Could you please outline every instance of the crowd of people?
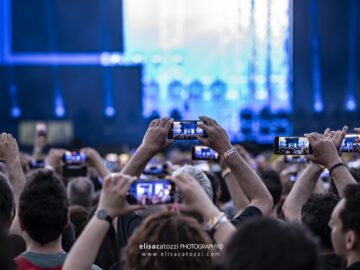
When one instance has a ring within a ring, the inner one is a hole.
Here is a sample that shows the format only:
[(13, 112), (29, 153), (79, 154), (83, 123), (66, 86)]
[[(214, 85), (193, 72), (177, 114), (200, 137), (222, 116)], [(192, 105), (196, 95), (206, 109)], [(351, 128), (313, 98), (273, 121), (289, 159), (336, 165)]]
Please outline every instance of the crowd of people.
[[(214, 119), (203, 116), (198, 127), (204, 130), (208, 137), (197, 137), (200, 143), (211, 148), (221, 156), (217, 171), (207, 163), (177, 158), (174, 154), (163, 160), (165, 170), (160, 175), (148, 176), (143, 174), (146, 167), (159, 157), (173, 141), (167, 138), (174, 120), (167, 117), (151, 121), (140, 145), (127, 162), (109, 169), (101, 156), (94, 148), (84, 148), (80, 150), (86, 156), (87, 175), (75, 177), (64, 176), (64, 149), (53, 149), (43, 154), (44, 141), (36, 140), (34, 153), (30, 156), (20, 152), (15, 138), (11, 134), (1, 133), (0, 141), (0, 269), (13, 270), (61, 269), (66, 270), (104, 269), (119, 270), (161, 269), (234, 270), (311, 270), (360, 269), (360, 201), (359, 168), (347, 165), (357, 159), (357, 154), (342, 154), (339, 150), (349, 127), (334, 131), (327, 129), (322, 134), (314, 132), (303, 135), (309, 140), (313, 153), (306, 156), (307, 164), (288, 164), (282, 155), (271, 158), (265, 154), (255, 155), (240, 145), (232, 145), (226, 132)], [(136, 179), (155, 178), (170, 179), (176, 186), (175, 203), (150, 206), (128, 203), (128, 190)], [(38, 159), (45, 154), (45, 168), (29, 169), (29, 161)], [(296, 173), (296, 180), (290, 179)]]

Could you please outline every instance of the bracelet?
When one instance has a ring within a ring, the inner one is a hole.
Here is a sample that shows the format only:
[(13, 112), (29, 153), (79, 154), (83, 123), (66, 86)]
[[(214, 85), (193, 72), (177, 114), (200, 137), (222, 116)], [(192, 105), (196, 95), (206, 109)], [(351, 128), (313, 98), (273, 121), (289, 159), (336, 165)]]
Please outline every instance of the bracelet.
[(222, 173), (221, 175), (223, 179), (224, 178), (229, 174), (232, 173), (231, 169), (230, 168), (226, 168)]
[(209, 231), (213, 231), (217, 226), (217, 228), (221, 226), (219, 226), (220, 221), (222, 224), (224, 219), (225, 218), (227, 222), (227, 218), (224, 212), (219, 212), (221, 213), (217, 216), (213, 217), (206, 223), (204, 225), (205, 230)]
[(222, 159), (224, 160), (229, 156), (234, 153), (236, 153), (236, 149), (233, 147), (230, 148), (230, 149), (224, 152), (221, 156)]
[(326, 169), (326, 167), (320, 164), (310, 161), (309, 163), (312, 164), (316, 165), (320, 168), (322, 172)]
[(329, 174), (332, 178), (332, 173), (334, 169), (341, 166), (345, 166), (346, 168), (346, 165), (344, 163), (340, 162), (332, 166), (329, 170)]

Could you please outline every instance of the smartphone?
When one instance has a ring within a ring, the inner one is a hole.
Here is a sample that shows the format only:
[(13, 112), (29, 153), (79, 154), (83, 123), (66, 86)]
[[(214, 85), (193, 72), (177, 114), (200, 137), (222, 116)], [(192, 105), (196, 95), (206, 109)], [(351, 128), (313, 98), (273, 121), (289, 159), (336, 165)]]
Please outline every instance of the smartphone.
[(219, 159), (219, 155), (217, 152), (206, 146), (193, 146), (192, 149), (192, 160), (201, 160), (214, 161), (218, 161)]
[(355, 146), (360, 146), (360, 143), (353, 142), (359, 139), (360, 139), (360, 134), (347, 134), (344, 139), (341, 146), (340, 151), (343, 152), (357, 152)]
[(132, 183), (129, 190), (127, 199), (130, 204), (150, 205), (167, 204), (174, 203), (175, 185), (171, 180), (166, 179), (162, 179), (146, 180), (138, 179)]
[(187, 120), (185, 121), (174, 121), (172, 125), (168, 135), (168, 139), (183, 140), (192, 140), (196, 139), (197, 136), (200, 136), (206, 138), (207, 136), (206, 132), (202, 129), (196, 126), (198, 125), (196, 124), (203, 123), (202, 121), (191, 120)]
[(307, 138), (305, 137), (275, 137), (274, 142), (274, 153), (280, 155), (305, 155), (312, 154), (312, 149)]
[(39, 160), (35, 161), (31, 160), (30, 162), (29, 160), (29, 168), (32, 169), (38, 169), (45, 168), (45, 161), (43, 160)]
[(286, 155), (285, 158), (285, 163), (293, 163), (302, 164), (307, 163), (307, 159), (305, 157), (296, 155)]
[(87, 157), (83, 152), (75, 151), (66, 151), (64, 155), (63, 156), (63, 160), (65, 164), (70, 165), (80, 165), (85, 164), (86, 160), (87, 162)]
[(165, 170), (164, 166), (162, 165), (155, 165), (147, 167), (146, 167), (144, 171), (143, 172), (144, 175), (162, 175), (166, 173)]

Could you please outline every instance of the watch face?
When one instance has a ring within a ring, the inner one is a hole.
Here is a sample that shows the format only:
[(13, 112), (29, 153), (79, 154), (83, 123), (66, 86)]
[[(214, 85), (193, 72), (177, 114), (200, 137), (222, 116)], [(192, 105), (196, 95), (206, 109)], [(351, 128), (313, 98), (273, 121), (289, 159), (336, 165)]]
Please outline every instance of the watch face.
[(106, 210), (99, 210), (97, 214), (97, 217), (100, 219), (105, 220), (107, 215), (108, 214), (104, 211)]

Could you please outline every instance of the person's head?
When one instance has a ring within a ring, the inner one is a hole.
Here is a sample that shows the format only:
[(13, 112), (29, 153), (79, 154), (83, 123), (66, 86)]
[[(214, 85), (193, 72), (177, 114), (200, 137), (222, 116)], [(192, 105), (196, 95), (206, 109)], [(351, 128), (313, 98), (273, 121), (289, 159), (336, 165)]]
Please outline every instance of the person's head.
[(74, 206), (70, 206), (69, 211), (70, 220), (73, 225), (75, 233), (75, 238), (78, 238), (83, 230), (87, 224), (89, 219), (89, 211), (85, 207), (78, 205), (72, 205)]
[(214, 173), (206, 171), (204, 171), (205, 175), (207, 176), (210, 181), (213, 192), (213, 203), (216, 205), (218, 205), (219, 200), (221, 191), (220, 180)]
[(274, 207), (275, 208), (280, 201), (281, 200), (282, 190), (282, 185), (281, 180), (279, 175), (276, 171), (272, 170), (266, 170), (262, 172), (261, 173), (261, 178), (263, 182), (269, 191), (273, 199)]
[(360, 255), (360, 188), (360, 184), (351, 184), (346, 187), (344, 191), (344, 197), (337, 205), (334, 210), (332, 214), (331, 219), (329, 224), (331, 228), (331, 238), (335, 251), (335, 253), (345, 259), (347, 259), (354, 254)]
[(92, 182), (86, 177), (79, 177), (77, 178), (71, 179), (71, 180), (68, 184), (67, 188), (67, 192), (69, 199), (70, 206), (71, 205), (78, 205), (82, 206), (86, 208), (90, 208), (92, 204), (92, 201), (94, 193), (94, 186)]
[(67, 225), (68, 223), (68, 201), (65, 188), (59, 179), (55, 175), (53, 171), (45, 169), (42, 169), (30, 174), (27, 182), (20, 196), (19, 207), (19, 215), (21, 228), (26, 231), (30, 238), (37, 243), (43, 246), (58, 239)]
[[(213, 201), (214, 196), (214, 192), (211, 183), (209, 179), (204, 172), (200, 169), (190, 165), (186, 165), (174, 171), (173, 175), (177, 175), (183, 173), (188, 174), (194, 178), (202, 187), (211, 200)], [(183, 194), (177, 189), (175, 193), (175, 200), (178, 202), (182, 202), (183, 198)]]
[(225, 250), (225, 255), (223, 259), (223, 270), (261, 270), (265, 269), (288, 270), (313, 270), (318, 269), (320, 259), (316, 243), (307, 230), (299, 224), (289, 224), (272, 219), (253, 219), (244, 224), (235, 234), (230, 241)]
[[(172, 212), (161, 212), (147, 218), (142, 225), (137, 228), (130, 238), (128, 244), (123, 252), (125, 263), (124, 270), (129, 270), (156, 269), (160, 270), (165, 269), (179, 270), (186, 269), (210, 270), (214, 267), (211, 256), (198, 256), (199, 250), (189, 246), (189, 249), (177, 248), (173, 245), (179, 244), (211, 244), (210, 238), (203, 230), (201, 226), (195, 219), (188, 217), (179, 215)], [(176, 249), (153, 249), (148, 245), (172, 245)], [(165, 256), (142, 256), (143, 253), (148, 253), (150, 252), (162, 252)], [(184, 252), (192, 253), (197, 255), (189, 256), (173, 256), (169, 253), (182, 253)]]
[(339, 201), (339, 197), (334, 194), (313, 194), (310, 198), (304, 205), (301, 212), (301, 217), (302, 223), (306, 225), (310, 230), (313, 234), (319, 238), (321, 247), (327, 250), (332, 250), (333, 248), (331, 241), (331, 230), (328, 224), (330, 220), (332, 212)]
[(10, 227), (13, 215), (14, 203), (14, 199), (12, 190), (10, 186), (10, 184), (6, 176), (1, 173), (0, 174), (0, 219), (3, 221), (1, 226)]
[(8, 247), (12, 244), (10, 242), (9, 244), (9, 239), (6, 231), (3, 229), (5, 226), (1, 224), (3, 222), (2, 221), (0, 216), (0, 269), (13, 270), (17, 269), (16, 268), (16, 264), (11, 258), (11, 249)]

